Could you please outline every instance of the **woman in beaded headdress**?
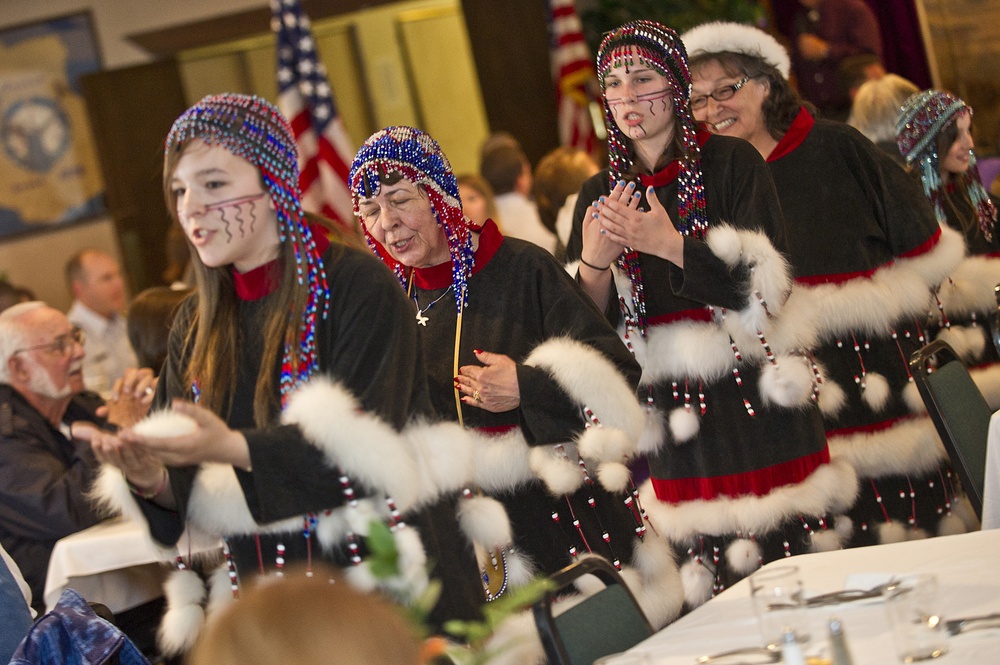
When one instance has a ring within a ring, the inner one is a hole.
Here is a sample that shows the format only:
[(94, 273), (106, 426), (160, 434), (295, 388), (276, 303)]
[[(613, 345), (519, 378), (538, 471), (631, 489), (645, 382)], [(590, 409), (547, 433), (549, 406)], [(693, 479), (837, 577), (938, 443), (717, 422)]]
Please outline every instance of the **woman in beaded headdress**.
[(681, 559), (687, 602), (695, 606), (769, 560), (829, 546), (828, 517), (840, 505), (835, 488), (854, 482), (850, 470), (831, 466), (814, 395), (814, 372), (793, 341), (772, 336), (792, 280), (781, 252), (785, 243), (784, 221), (765, 165), (749, 144), (696, 131), (689, 109), (689, 76), (684, 46), (674, 31), (652, 22), (635, 21), (610, 32), (602, 42), (597, 61), (609, 138), (610, 168), (584, 183), (577, 206), (568, 255), (580, 260), (578, 279), (617, 326), (644, 368), (640, 395), (667, 420), (667, 441), (649, 452), (650, 482), (639, 492), (655, 529), (672, 543)]
[[(346, 568), (348, 577), (369, 588), (375, 583), (364, 563), (364, 536), (371, 520), (387, 520), (397, 540), (402, 578), (390, 582), (399, 596), (420, 592), (426, 583), (428, 557), (445, 586), (434, 619), (477, 617), (482, 596), (473, 558), (464, 548), (451, 546), (458, 534), (453, 495), (434, 503), (414, 484), (419, 471), (412, 448), (400, 433), (413, 417), (429, 411), (419, 350), (407, 303), (390, 272), (364, 251), (328, 241), (320, 227), (310, 225), (300, 206), (296, 145), (289, 125), (273, 105), (256, 97), (227, 94), (205, 97), (176, 120), (166, 140), (163, 183), (168, 209), (186, 233), (197, 275), (197, 291), (178, 311), (154, 403), (158, 408), (173, 408), (161, 420), (118, 433), (92, 436), (95, 452), (106, 464), (100, 484), (106, 502), (147, 523), (154, 540), (173, 546), (187, 524), (225, 540), (228, 567), (212, 581), (213, 600), (237, 596), (241, 576), (280, 573), (286, 563), (324, 558)], [(186, 649), (205, 591), (191, 572), (181, 570), (167, 587), (170, 606), (162, 632), (170, 651)], [(422, 500), (427, 507), (399, 516)]]
[(691, 105), (696, 119), (715, 134), (746, 139), (766, 159), (786, 220), (788, 256), (797, 278), (777, 331), (811, 350), (822, 377), (818, 398), (833, 462), (854, 467), (861, 484), (844, 483), (838, 491), (851, 519), (837, 519), (837, 530), (848, 544), (858, 545), (893, 541), (964, 530), (963, 521), (952, 514), (954, 491), (942, 449), (909, 375), (909, 356), (927, 341), (924, 323), (932, 306), (931, 289), (951, 271), (963, 252), (958, 234), (941, 230), (914, 183), (894, 161), (854, 129), (841, 123), (817, 119), (788, 82), (789, 54), (772, 36), (754, 27), (731, 23), (709, 23), (695, 28), (682, 36), (690, 56), (693, 84)]
[(934, 207), (939, 222), (956, 230), (964, 236), (969, 255), (938, 289), (939, 307), (935, 323), (939, 338), (945, 339), (971, 368), (973, 376), (993, 409), (1000, 407), (1000, 357), (990, 338), (988, 320), (996, 305), (994, 288), (1000, 281), (1000, 234), (996, 230), (998, 200), (986, 191), (979, 177), (972, 135), (972, 109), (962, 100), (946, 92), (927, 90), (915, 94), (907, 99), (898, 116), (897, 129), (899, 150), (913, 174), (919, 178), (925, 194)]
[(505, 534), (470, 502), (462, 517), (472, 540), (485, 549), (498, 551), (500, 570), (487, 563), (486, 574), (511, 585), (523, 584), (533, 574), (551, 574), (588, 553), (604, 557), (622, 567), (638, 569), (625, 575), (653, 623), (662, 626), (681, 609), (677, 572), (668, 549), (650, 536), (630, 490), (622, 449), (643, 436), (646, 418), (634, 392), (640, 370), (605, 319), (551, 255), (530, 243), (502, 236), (492, 220), (476, 227), (464, 216), (453, 169), (436, 140), (416, 129), (396, 126), (374, 133), (359, 150), (349, 174), (356, 210), (371, 248), (391, 267), (414, 304), (416, 316), (409, 324), (419, 332), (426, 362), (431, 398), (439, 415), (455, 420), (479, 435), (469, 472), (443, 441), (435, 443), (455, 467), (445, 474), (453, 482), (465, 482), (503, 503), (512, 525)]

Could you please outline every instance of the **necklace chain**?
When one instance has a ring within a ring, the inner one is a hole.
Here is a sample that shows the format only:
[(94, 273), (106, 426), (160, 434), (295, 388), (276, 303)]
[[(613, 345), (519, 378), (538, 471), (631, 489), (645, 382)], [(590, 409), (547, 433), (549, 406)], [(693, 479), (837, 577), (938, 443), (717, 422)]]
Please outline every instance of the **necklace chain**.
[(419, 325), (426, 327), (428, 319), (428, 317), (423, 314), (430, 310), (436, 303), (442, 299), (452, 291), (454, 284), (452, 284), (447, 290), (431, 302), (425, 307), (421, 308), (418, 301), (416, 292), (413, 296), (414, 302), (417, 307), (416, 320)]

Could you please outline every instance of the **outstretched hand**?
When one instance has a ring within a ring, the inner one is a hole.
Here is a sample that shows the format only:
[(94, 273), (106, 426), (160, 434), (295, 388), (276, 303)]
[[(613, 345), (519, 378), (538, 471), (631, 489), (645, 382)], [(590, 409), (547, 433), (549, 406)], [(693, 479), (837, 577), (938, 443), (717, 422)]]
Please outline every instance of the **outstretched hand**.
[(649, 207), (648, 211), (641, 210), (633, 202), (634, 196), (623, 201), (621, 196), (608, 196), (598, 201), (597, 212), (602, 234), (615, 243), (632, 248), (640, 252), (660, 257), (673, 263), (679, 267), (683, 267), (683, 237), (676, 229), (667, 211), (659, 201), (654, 189), (651, 185), (646, 191), (646, 197)]
[(250, 467), (249, 449), (244, 435), (239, 431), (230, 429), (223, 420), (210, 411), (193, 403), (180, 400), (173, 400), (172, 409), (176, 412), (190, 417), (197, 426), (193, 433), (171, 437), (159, 437), (141, 436), (130, 430), (123, 431), (121, 435), (143, 446), (170, 466), (185, 466), (211, 462), (224, 463), (246, 469)]
[(462, 403), (496, 413), (509, 411), (517, 408), (520, 404), (520, 395), (515, 362), (507, 355), (476, 350), (476, 357), (484, 366), (467, 365), (460, 368), (459, 376), (455, 377), (455, 386), (463, 394)]
[(157, 381), (151, 369), (147, 368), (136, 369), (130, 367), (115, 383), (112, 390), (112, 394), (105, 404), (97, 409), (96, 413), (118, 427), (130, 427), (141, 420), (147, 415), (154, 396)]

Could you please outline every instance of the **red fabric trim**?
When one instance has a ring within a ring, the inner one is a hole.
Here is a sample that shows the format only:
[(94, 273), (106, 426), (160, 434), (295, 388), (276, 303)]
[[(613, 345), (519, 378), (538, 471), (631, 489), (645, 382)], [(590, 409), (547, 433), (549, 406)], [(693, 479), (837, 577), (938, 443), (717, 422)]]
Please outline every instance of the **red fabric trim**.
[[(640, 183), (645, 187), (651, 186), (658, 187), (670, 184), (677, 177), (681, 162), (680, 160), (673, 160), (662, 169), (656, 173), (652, 174), (639, 174), (638, 178)], [(706, 130), (699, 128), (696, 133), (696, 139), (699, 146), (703, 146), (712, 134)]]
[[(274, 292), (280, 285), (283, 273), (283, 259), (280, 257), (245, 273), (240, 273), (236, 271), (235, 267), (231, 268), (231, 272), (235, 290), (238, 298), (244, 301), (251, 301), (258, 300)], [(315, 225), (310, 225), (318, 255), (322, 255), (331, 244), (325, 228)]]
[(712, 313), (707, 307), (705, 308), (691, 309), (654, 316), (647, 319), (648, 325), (662, 325), (680, 321), (691, 321), (712, 322)]
[[(492, 220), (487, 220), (481, 229), (478, 248), (476, 249), (472, 273), (476, 274), (487, 265), (502, 244), (504, 239), (497, 226)], [(425, 268), (414, 268), (413, 273), (413, 280), (415, 285), (421, 289), (428, 290), (444, 288), (449, 286), (453, 283), (452, 264), (450, 260), (441, 264)], [(479, 231), (475, 226), (470, 225), (470, 230)]]
[(481, 427), (471, 428), (478, 432), (490, 436), (499, 436), (520, 428), (518, 425), (500, 425), (498, 426)]
[(917, 247), (901, 255), (902, 258), (911, 258), (928, 252), (936, 246), (940, 240), (942, 232), (939, 225), (929, 239)]
[(815, 120), (804, 107), (801, 107), (799, 112), (788, 129), (779, 141), (765, 161), (769, 163), (777, 160), (789, 154), (799, 147), (806, 138), (815, 124)]
[(862, 426), (836, 429), (826, 431), (827, 438), (846, 436), (861, 433), (873, 433), (890, 429), (899, 423), (916, 419), (919, 416), (902, 416)]
[(821, 451), (765, 468), (742, 473), (705, 478), (689, 478), (672, 480), (651, 478), (652, 485), (659, 500), (670, 503), (677, 503), (701, 499), (709, 501), (720, 496), (737, 497), (748, 495), (765, 496), (777, 487), (798, 483), (802, 481), (818, 468), (830, 461), (829, 449), (825, 445)]

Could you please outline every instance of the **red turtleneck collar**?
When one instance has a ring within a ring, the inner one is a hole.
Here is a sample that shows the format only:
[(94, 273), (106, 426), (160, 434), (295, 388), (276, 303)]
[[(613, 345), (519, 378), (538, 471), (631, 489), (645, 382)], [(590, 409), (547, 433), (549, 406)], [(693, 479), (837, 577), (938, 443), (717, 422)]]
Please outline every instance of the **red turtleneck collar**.
[[(470, 223), (470, 230), (480, 233), (479, 244), (475, 252), (472, 273), (476, 274), (491, 260), (503, 242), (504, 238), (495, 223), (491, 220), (487, 220), (481, 228)], [(413, 273), (413, 282), (419, 288), (425, 290), (431, 290), (449, 287), (453, 283), (452, 264), (450, 260), (443, 263), (425, 268), (414, 268)]]
[[(272, 293), (277, 289), (281, 282), (283, 271), (283, 258), (279, 257), (258, 267), (244, 273), (240, 273), (232, 266), (231, 273), (238, 298), (244, 301), (251, 301), (258, 300)], [(311, 228), (318, 255), (322, 255), (330, 245), (328, 231), (323, 227), (312, 225)]]
[[(664, 168), (653, 174), (639, 174), (638, 178), (643, 187), (647, 187), (651, 186), (658, 187), (666, 185), (672, 182), (677, 176), (680, 168), (681, 160), (673, 160), (667, 164)], [(699, 128), (696, 133), (696, 139), (699, 146), (703, 146), (712, 134), (706, 130)]]
[(808, 135), (815, 124), (815, 120), (805, 108), (801, 107), (799, 112), (789, 128), (779, 141), (766, 160), (767, 163), (773, 162), (789, 154), (799, 147)]

